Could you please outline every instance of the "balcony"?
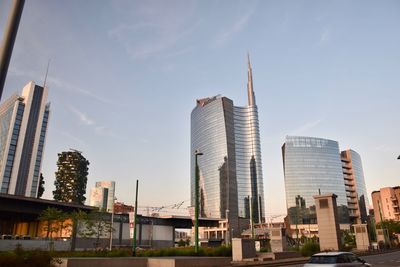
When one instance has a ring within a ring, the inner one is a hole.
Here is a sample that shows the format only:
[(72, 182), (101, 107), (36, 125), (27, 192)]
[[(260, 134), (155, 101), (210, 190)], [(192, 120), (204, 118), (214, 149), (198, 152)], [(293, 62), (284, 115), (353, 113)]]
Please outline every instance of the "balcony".
[(354, 192), (354, 190), (350, 192), (346, 192), (346, 196), (349, 197), (353, 198), (357, 198), (357, 193)]
[(350, 186), (346, 185), (345, 188), (346, 191), (349, 192), (354, 193), (355, 191), (354, 187), (351, 185)]
[(353, 181), (345, 180), (345, 185), (348, 186), (353, 186), (353, 184), (354, 186)]
[(347, 163), (343, 163), (342, 161), (342, 167), (347, 169), (351, 169), (352, 168), (351, 164)]
[(357, 205), (353, 204), (349, 204), (348, 207), (349, 210), (358, 210), (358, 209)]
[(358, 212), (357, 211), (349, 210), (349, 216), (352, 217), (359, 217)]
[(346, 175), (345, 173), (344, 178), (346, 180), (353, 180), (353, 177), (349, 175)]
[(342, 169), (344, 174), (346, 174), (351, 175), (352, 173), (352, 171), (348, 169), (342, 168), (344, 169)]
[(355, 199), (347, 199), (348, 204), (357, 204), (357, 200)]

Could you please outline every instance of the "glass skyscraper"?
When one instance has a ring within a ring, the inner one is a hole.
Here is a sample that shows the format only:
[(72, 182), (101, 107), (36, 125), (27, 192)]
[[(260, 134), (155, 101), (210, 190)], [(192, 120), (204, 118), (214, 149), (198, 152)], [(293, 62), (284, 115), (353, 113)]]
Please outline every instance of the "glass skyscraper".
[(5, 101), (0, 107), (0, 192), (2, 193), (19, 195), (33, 197), (37, 197), (42, 159), (49, 115), (49, 104), (46, 103), (47, 99), (47, 87), (42, 87), (30, 82), (23, 89), (22, 95), (15, 94)]
[(113, 211), (113, 206), (115, 198), (115, 182), (113, 181), (101, 181), (95, 183), (95, 188), (94, 186), (91, 190), (89, 201), (89, 206), (94, 206), (106, 211), (111, 212)]
[(294, 136), (287, 136), (282, 149), (284, 173), (286, 196), (286, 200), (288, 212), (288, 217), (290, 224), (317, 224), (316, 218), (315, 203), (313, 196), (322, 193), (334, 193), (337, 197), (338, 214), (340, 223), (345, 224), (349, 223), (349, 218), (345, 186), (343, 177), (342, 166), (338, 142), (331, 140), (319, 138)]
[(261, 163), (261, 154), (258, 115), (253, 88), (252, 71), (249, 60), (248, 67), (248, 105), (243, 107), (234, 106), (233, 101), (226, 97), (216, 96), (197, 100), (197, 104), (191, 114), (191, 201), (193, 206), (195, 201), (195, 151), (197, 150), (204, 154), (198, 157), (200, 173), (200, 216), (205, 217), (225, 218), (228, 216), (230, 226), (238, 230), (239, 218), (247, 219), (248, 222), (251, 216), (255, 224), (265, 219), (264, 206), (263, 177)]
[(341, 156), (344, 179), (348, 205), (350, 218), (352, 223), (366, 223), (368, 214), (369, 206), (369, 202), (364, 177), (361, 158), (359, 154), (353, 150), (349, 149), (341, 152)]

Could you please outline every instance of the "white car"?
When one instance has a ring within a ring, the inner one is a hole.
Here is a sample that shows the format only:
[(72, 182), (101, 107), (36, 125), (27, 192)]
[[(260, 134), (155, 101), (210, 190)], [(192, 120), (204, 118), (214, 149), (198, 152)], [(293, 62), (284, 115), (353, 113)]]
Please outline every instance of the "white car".
[(323, 252), (321, 253), (314, 254), (304, 266), (305, 267), (365, 267), (372, 266), (364, 261), (364, 260), (349, 252)]

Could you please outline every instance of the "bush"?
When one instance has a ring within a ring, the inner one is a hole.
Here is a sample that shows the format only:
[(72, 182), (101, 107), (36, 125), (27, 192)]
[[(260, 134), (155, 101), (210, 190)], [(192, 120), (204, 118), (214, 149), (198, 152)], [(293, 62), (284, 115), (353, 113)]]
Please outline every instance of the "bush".
[[(182, 248), (168, 248), (158, 249), (140, 250), (137, 252), (137, 256), (142, 257), (153, 257), (176, 256), (196, 256), (195, 252), (194, 247), (186, 247)], [(208, 247), (203, 247), (199, 248), (198, 256), (221, 257), (231, 257), (232, 253), (231, 247), (223, 246), (214, 248)]]
[(20, 246), (16, 246), (18, 247), (12, 252), (6, 252), (0, 253), (0, 266), (27, 267), (53, 267), (57, 260), (52, 257), (49, 252), (45, 251), (37, 250), (27, 251), (23, 250)]
[(320, 248), (319, 243), (313, 242), (307, 242), (301, 247), (300, 251), (303, 257), (304, 256), (311, 256), (316, 253), (320, 252)]

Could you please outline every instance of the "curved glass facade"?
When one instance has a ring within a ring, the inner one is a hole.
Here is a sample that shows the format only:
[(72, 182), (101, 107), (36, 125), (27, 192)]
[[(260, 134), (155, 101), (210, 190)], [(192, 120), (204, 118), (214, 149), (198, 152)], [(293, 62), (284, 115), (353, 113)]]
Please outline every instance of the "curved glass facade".
[[(258, 114), (253, 88), (251, 64), (248, 58), (248, 105), (244, 107), (233, 106), (233, 101), (225, 97), (218, 96), (197, 100), (197, 104), (191, 115), (191, 205), (195, 204), (195, 150), (199, 151), (204, 155), (198, 156), (199, 174), (199, 185), (200, 215), (204, 217), (227, 218), (229, 227), (237, 234), (245, 227), (248, 222), (259, 223), (264, 221), (264, 198), (260, 140)], [(239, 218), (244, 218), (239, 225)]]
[(349, 219), (345, 187), (343, 177), (342, 166), (338, 142), (331, 140), (319, 138), (294, 136), (287, 136), (285, 143), (282, 148), (284, 172), (287, 206), (289, 219), (291, 224), (313, 224), (317, 223), (316, 219), (314, 195), (321, 193), (333, 193), (337, 196), (338, 214), (340, 223), (348, 223)]
[(205, 217), (226, 218), (227, 209), (229, 211), (229, 222), (231, 226), (238, 225), (238, 217), (249, 219), (251, 215), (254, 223), (258, 223), (265, 217), (264, 210), (264, 202), (263, 179), (261, 163), (261, 152), (257, 106), (238, 107), (234, 106), (232, 100), (225, 97), (216, 96), (199, 100), (191, 115), (191, 195), (192, 205), (194, 205), (195, 193), (194, 187), (195, 183), (195, 151), (198, 150), (205, 155), (197, 157), (200, 171), (199, 183), (200, 191), (200, 215)]
[[(261, 219), (265, 217), (263, 203), (264, 203), (263, 180), (261, 160), (261, 153), (259, 129), (258, 115), (257, 106), (249, 106), (245, 107), (234, 107), (234, 116), (236, 163), (236, 170), (238, 190), (238, 194), (239, 216), (245, 218), (250, 218), (250, 206), (251, 206), (254, 222), (258, 223)], [(250, 204), (250, 199), (252, 200), (251, 205)]]
[(193, 207), (195, 198), (195, 151), (198, 150), (205, 155), (197, 157), (200, 171), (200, 215), (204, 217), (225, 218), (228, 208), (230, 216), (237, 218), (237, 197), (236, 174), (235, 143), (233, 112), (233, 102), (226, 97), (215, 97), (199, 100), (191, 115), (191, 201)]

